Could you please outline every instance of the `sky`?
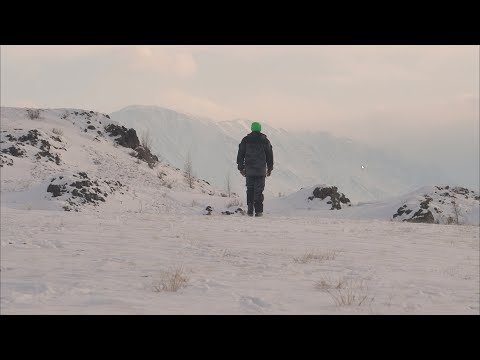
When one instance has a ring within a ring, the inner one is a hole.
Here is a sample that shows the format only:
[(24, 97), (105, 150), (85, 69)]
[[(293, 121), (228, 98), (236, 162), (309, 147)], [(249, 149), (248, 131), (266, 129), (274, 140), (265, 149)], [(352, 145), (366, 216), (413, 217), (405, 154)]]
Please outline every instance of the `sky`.
[(246, 118), (290, 130), (327, 131), (339, 137), (347, 137), (401, 153), (407, 158), (420, 158), (463, 174), (470, 184), (478, 184), (479, 160), (479, 46), (384, 46), (299, 46), (237, 46), (114, 46), (1, 46), (1, 105), (19, 107), (80, 108), (109, 113), (130, 105), (156, 105), (217, 120)]

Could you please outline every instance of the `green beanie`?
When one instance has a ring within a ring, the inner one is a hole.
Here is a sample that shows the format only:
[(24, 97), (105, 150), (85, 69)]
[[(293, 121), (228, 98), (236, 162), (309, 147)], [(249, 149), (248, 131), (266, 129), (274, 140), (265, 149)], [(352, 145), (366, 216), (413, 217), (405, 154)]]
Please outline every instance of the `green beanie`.
[(259, 132), (261, 131), (261, 127), (260, 123), (256, 122), (254, 122), (251, 124), (251, 128), (252, 132)]

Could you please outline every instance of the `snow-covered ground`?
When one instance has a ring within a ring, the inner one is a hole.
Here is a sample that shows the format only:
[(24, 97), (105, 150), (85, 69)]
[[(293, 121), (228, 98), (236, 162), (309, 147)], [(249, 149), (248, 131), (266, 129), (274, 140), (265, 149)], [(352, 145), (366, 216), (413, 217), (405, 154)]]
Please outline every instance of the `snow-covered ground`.
[[(308, 187), (284, 197), (266, 199), (264, 218), (251, 218), (234, 211), (245, 206), (245, 193), (229, 198), (206, 180), (196, 179), (192, 189), (186, 182), (183, 172), (164, 162), (152, 168), (132, 155), (132, 149), (116, 145), (104, 128), (111, 122), (108, 116), (90, 111), (69, 109), (41, 110), (39, 118), (29, 119), (26, 109), (1, 108), (1, 227), (0, 314), (104, 314), (479, 314), (479, 204), (477, 192), (443, 186), (421, 188), (404, 196), (378, 202), (342, 204), (342, 210), (330, 210), (329, 199), (310, 198), (316, 187)], [(418, 212), (430, 211), (439, 224), (422, 224), (403, 222)], [(460, 226), (443, 224), (452, 214), (452, 200), (457, 200)], [(342, 187), (337, 190), (350, 196)], [(233, 215), (222, 215), (227, 209)], [(213, 209), (208, 216), (207, 205)]]
[[(127, 213), (82, 213), (34, 210), (19, 210), (2, 207), (1, 268), (1, 314), (373, 314), (479, 314), (479, 228), (472, 226), (454, 226), (376, 221), (327, 219), (316, 216), (289, 217), (278, 215), (256, 218), (241, 216), (143, 213), (139, 211)], [(167, 274), (183, 268), (178, 278), (184, 286), (175, 292), (161, 290), (163, 285), (168, 285)], [(349, 305), (341, 305), (337, 302), (346, 301)]]

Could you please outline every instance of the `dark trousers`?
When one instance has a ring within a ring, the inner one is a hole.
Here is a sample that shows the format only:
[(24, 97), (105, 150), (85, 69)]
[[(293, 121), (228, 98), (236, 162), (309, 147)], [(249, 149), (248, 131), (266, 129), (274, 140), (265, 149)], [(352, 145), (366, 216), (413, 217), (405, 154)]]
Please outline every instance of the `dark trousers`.
[(258, 213), (263, 212), (263, 203), (264, 197), (263, 193), (265, 186), (265, 176), (246, 176), (247, 198), (247, 202), (248, 210), (250, 213), (253, 211), (253, 207), (255, 208), (255, 212)]

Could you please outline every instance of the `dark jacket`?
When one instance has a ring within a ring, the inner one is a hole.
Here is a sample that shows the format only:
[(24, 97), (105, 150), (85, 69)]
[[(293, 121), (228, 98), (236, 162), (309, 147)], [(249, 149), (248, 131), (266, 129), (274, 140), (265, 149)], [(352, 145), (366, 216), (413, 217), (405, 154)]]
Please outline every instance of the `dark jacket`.
[(259, 132), (252, 132), (243, 138), (239, 146), (237, 160), (238, 170), (245, 170), (245, 176), (266, 176), (267, 168), (269, 170), (273, 170), (273, 155), (272, 146), (266, 135)]

